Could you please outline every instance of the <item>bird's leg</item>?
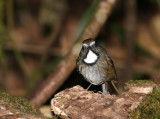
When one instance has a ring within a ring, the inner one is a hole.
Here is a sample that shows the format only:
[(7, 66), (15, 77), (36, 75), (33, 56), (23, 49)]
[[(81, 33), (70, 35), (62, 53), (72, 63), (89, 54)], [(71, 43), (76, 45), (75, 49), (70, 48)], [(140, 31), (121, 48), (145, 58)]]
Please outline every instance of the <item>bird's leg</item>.
[(92, 85), (91, 83), (87, 88), (87, 90), (86, 88), (87, 92)]
[(110, 95), (109, 91), (108, 90), (108, 85), (106, 81), (103, 85), (102, 83), (102, 90), (103, 94), (107, 94)]

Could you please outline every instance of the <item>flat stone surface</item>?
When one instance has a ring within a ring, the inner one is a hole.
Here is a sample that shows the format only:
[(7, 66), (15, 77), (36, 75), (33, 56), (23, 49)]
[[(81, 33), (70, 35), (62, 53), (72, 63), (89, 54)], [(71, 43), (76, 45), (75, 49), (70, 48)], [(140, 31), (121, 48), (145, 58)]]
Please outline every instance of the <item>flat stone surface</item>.
[[(139, 93), (129, 90), (134, 87), (131, 86), (128, 91), (124, 92), (119, 96), (113, 95), (105, 95), (88, 91), (79, 86), (74, 86), (73, 88), (67, 89), (55, 95), (55, 96), (51, 101), (51, 107), (55, 114), (60, 115), (61, 118), (66, 119), (126, 119), (128, 115), (128, 112), (135, 109), (144, 98), (145, 98), (146, 94), (153, 90), (154, 87), (152, 86), (148, 86), (148, 88), (152, 88), (152, 90), (145, 92), (143, 91)], [(135, 86), (134, 86), (135, 89), (137, 87)], [(147, 88), (146, 85), (145, 88)]]

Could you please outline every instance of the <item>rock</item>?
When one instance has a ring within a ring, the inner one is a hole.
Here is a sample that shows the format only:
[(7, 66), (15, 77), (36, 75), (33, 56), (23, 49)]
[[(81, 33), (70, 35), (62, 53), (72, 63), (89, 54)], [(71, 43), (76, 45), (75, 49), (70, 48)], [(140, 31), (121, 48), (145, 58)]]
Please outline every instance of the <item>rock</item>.
[[(74, 86), (73, 88), (67, 89), (55, 95), (55, 96), (51, 101), (51, 108), (54, 113), (64, 119), (125, 119), (128, 117), (128, 113), (136, 108), (145, 97), (147, 93), (151, 92), (155, 86), (156, 85), (145, 85), (145, 87), (141, 86), (132, 85), (128, 85), (128, 89), (130, 90), (123, 92), (120, 96), (112, 95), (105, 95), (97, 93), (94, 93), (90, 91), (87, 91), (80, 86)], [(144, 88), (147, 91), (143, 91)]]

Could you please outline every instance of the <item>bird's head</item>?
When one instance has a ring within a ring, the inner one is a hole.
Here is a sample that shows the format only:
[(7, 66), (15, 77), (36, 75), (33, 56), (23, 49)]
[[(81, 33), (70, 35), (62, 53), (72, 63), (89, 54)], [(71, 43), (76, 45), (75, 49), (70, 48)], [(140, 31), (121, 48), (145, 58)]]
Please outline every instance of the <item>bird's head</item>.
[(82, 46), (82, 47), (87, 48), (95, 47), (95, 39), (94, 41), (91, 37), (90, 39), (87, 39), (83, 41)]
[(81, 55), (83, 59), (83, 61), (87, 64), (93, 64), (98, 60), (99, 56), (100, 55), (96, 53), (96, 44), (94, 40), (92, 39), (87, 39), (83, 41), (82, 46)]

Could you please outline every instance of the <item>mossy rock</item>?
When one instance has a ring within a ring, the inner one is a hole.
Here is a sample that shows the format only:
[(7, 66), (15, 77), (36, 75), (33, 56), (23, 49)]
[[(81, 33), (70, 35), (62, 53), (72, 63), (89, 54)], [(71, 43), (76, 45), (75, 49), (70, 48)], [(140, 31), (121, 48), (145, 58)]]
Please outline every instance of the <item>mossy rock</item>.
[(144, 85), (142, 86), (147, 85), (151, 85), (156, 84), (150, 80), (131, 80), (129, 81), (125, 84), (130, 85), (135, 85), (139, 86)]
[[(49, 119), (46, 117), (42, 114), (41, 114), (39, 110), (32, 107), (28, 101), (27, 99), (19, 97), (13, 97), (4, 92), (0, 92), (0, 105), (9, 107), (10, 108), (12, 112), (16, 114), (17, 113), (25, 117), (29, 115), (34, 115), (30, 117), (34, 117), (33, 116), (39, 117), (39, 119)], [(55, 117), (51, 119), (56, 119)]]
[(33, 108), (32, 107), (29, 103), (27, 99), (19, 97), (13, 97), (4, 92), (0, 92), (0, 100), (3, 100), (5, 105), (6, 104), (7, 104), (16, 111), (27, 114), (32, 114), (39, 115), (39, 111), (38, 113), (37, 110)]
[(155, 89), (155, 90), (147, 95), (144, 101), (143, 100), (140, 104), (134, 111), (130, 112), (130, 114), (129, 119), (160, 119), (160, 89)]
[(126, 83), (125, 84), (124, 90), (127, 91), (131, 88), (129, 87), (136, 87), (134, 86), (139, 87), (146, 87), (151, 86), (155, 87), (156, 84), (150, 80), (131, 80)]

